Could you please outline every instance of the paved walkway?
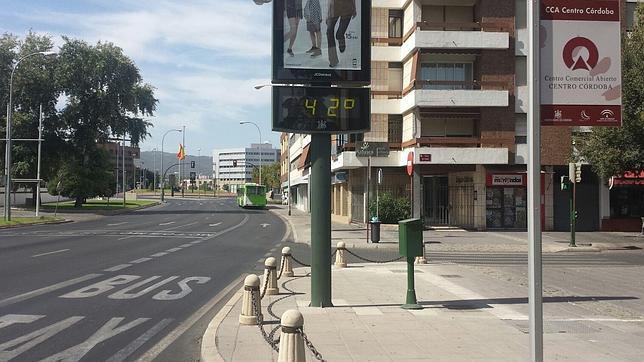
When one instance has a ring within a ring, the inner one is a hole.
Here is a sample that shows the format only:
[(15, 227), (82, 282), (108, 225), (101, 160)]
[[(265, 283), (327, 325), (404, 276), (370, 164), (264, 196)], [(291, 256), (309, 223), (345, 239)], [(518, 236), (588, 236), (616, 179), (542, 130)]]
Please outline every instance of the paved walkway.
[[(281, 295), (264, 297), (262, 306), (265, 322), (263, 327), (272, 339), (279, 336), (279, 317), (287, 309), (298, 309), (304, 316), (304, 331), (327, 361), (516, 361), (529, 360), (527, 287), (516, 285), (514, 280), (497, 277), (463, 265), (437, 262), (416, 266), (416, 293), (423, 310), (413, 311), (401, 309), (406, 289), (406, 264), (399, 261), (385, 264), (365, 264), (351, 263), (348, 268), (332, 270), (334, 308), (308, 308), (310, 297), (310, 267), (296, 268), (294, 278), (283, 277), (279, 282)], [(547, 289), (544, 293), (544, 360), (597, 361), (640, 361), (644, 351), (644, 315), (615, 314), (610, 300), (622, 300), (625, 296), (580, 296), (573, 293), (550, 293)], [(276, 361), (278, 356), (263, 338), (257, 326), (240, 326), (237, 320), (242, 307), (240, 290), (216, 316), (204, 337), (202, 355), (203, 360), (248, 361)], [(526, 243), (519, 233), (426, 232), (426, 241), (439, 241), (428, 245), (432, 249), (472, 251), (492, 247), (508, 251), (525, 251)], [(393, 231), (383, 233), (384, 244), (367, 244), (356, 226), (333, 224), (333, 239), (354, 243), (354, 249), (361, 253), (391, 251), (396, 245)], [(308, 249), (308, 215), (296, 212), (289, 218), (299, 244), (292, 244), (295, 258)], [(600, 241), (612, 245), (633, 242), (642, 244), (641, 238), (617, 233), (602, 233), (602, 236), (588, 235), (594, 245)], [(558, 233), (544, 233), (553, 238), (543, 243), (557, 243)], [(597, 309), (598, 298), (609, 307)], [(285, 209), (272, 209), (285, 217)], [(307, 361), (315, 360), (307, 350)]]

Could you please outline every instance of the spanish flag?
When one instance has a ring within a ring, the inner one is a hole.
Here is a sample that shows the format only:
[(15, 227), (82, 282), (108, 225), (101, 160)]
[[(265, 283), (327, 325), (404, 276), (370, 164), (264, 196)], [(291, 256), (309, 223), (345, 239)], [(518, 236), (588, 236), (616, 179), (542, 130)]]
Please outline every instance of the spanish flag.
[(185, 159), (185, 153), (184, 146), (181, 144), (179, 144), (179, 150), (176, 156), (177, 156), (178, 160), (180, 160), (180, 161)]

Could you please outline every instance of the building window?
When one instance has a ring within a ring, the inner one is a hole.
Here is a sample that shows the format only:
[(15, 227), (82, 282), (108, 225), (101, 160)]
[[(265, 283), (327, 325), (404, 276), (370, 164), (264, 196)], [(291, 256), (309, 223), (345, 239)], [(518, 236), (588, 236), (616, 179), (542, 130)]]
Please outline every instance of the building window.
[(402, 10), (389, 10), (389, 17), (388, 32), (389, 38), (402, 38), (403, 17), (404, 13)]
[(422, 88), (426, 89), (439, 90), (472, 89), (472, 63), (423, 63), (421, 66), (421, 74)]
[(453, 118), (443, 119), (431, 118), (429, 119), (423, 119), (422, 122), (421, 136), (426, 137), (471, 137), (475, 136), (475, 122), (473, 119)]
[(388, 142), (393, 143), (402, 143), (402, 127), (403, 119), (402, 115), (388, 115)]

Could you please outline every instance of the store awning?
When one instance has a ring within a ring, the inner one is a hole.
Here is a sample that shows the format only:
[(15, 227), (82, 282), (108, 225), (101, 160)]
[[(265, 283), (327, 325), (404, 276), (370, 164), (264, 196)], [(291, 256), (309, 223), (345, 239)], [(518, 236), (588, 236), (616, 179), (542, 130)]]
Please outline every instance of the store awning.
[(299, 160), (298, 169), (302, 169), (306, 167), (308, 165), (310, 165), (310, 152), (309, 154), (310, 145), (306, 145), (303, 149)]

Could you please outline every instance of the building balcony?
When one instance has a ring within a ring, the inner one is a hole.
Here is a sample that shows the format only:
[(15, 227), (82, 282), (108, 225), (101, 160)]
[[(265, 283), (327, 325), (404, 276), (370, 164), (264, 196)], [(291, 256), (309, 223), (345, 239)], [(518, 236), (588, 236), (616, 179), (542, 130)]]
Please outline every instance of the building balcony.
[(512, 30), (502, 24), (490, 23), (453, 23), (431, 22), (419, 22), (402, 38), (372, 38), (372, 61), (400, 62), (407, 58), (417, 49), (437, 49), (468, 50), (491, 49), (508, 49), (510, 40), (509, 31)]

